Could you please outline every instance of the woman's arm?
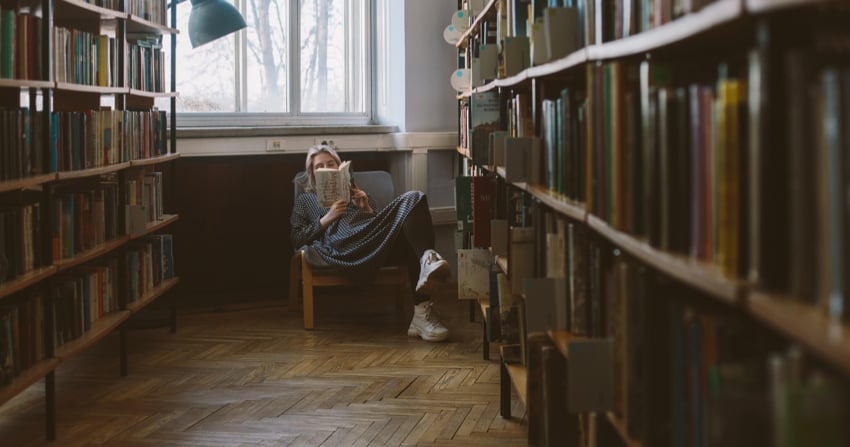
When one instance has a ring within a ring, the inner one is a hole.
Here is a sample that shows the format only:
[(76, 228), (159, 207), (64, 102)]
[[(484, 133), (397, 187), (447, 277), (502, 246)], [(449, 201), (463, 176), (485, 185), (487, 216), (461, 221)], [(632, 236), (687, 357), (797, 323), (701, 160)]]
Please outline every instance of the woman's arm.
[(311, 242), (320, 238), (324, 230), (320, 223), (321, 215), (319, 215), (317, 207), (310, 207), (309, 194), (302, 194), (296, 199), (290, 219), (291, 229), (291, 233), (290, 237), (293, 248), (297, 249)]

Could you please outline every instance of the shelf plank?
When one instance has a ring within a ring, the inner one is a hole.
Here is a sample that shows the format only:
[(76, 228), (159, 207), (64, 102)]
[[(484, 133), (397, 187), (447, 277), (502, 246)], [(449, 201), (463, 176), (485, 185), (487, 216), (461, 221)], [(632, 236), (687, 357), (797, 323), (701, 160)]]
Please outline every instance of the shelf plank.
[(520, 364), (505, 364), (512, 383), (516, 391), (519, 398), (523, 405), (527, 406), (527, 368)]
[(482, 315), (482, 319), (486, 322), (488, 321), (488, 313), (490, 306), (489, 298), (481, 298), (477, 300), (477, 302), (479, 307)]
[(745, 0), (745, 7), (748, 12), (754, 14), (761, 14), (793, 8), (831, 4), (846, 4), (846, 0)]
[(792, 297), (770, 294), (759, 291), (753, 291), (748, 295), (747, 305), (751, 313), (777, 330), (805, 346), (842, 370), (845, 374), (850, 374), (850, 324), (831, 321), (821, 308), (801, 302)]
[(63, 82), (56, 82), (56, 89), (60, 91), (66, 91), (99, 94), (128, 94), (129, 89), (125, 87), (111, 87), (79, 84)]
[(130, 167), (136, 167), (152, 165), (169, 162), (180, 158), (181, 153), (170, 153), (168, 154), (144, 159), (134, 160), (130, 160)]
[(58, 174), (54, 173), (50, 173), (12, 180), (0, 181), (0, 192), (19, 190), (37, 186), (56, 180)]
[(127, 309), (131, 315), (136, 313), (143, 308), (160, 297), (173, 288), (179, 283), (179, 277), (176, 277), (169, 279), (162, 282), (151, 290), (141, 298), (128, 304)]
[(70, 171), (64, 171), (57, 173), (57, 180), (66, 180), (82, 178), (96, 176), (119, 171), (127, 168), (131, 166), (131, 162), (123, 162), (105, 166), (87, 169)]
[(91, 328), (76, 339), (69, 341), (62, 345), (56, 348), (56, 356), (63, 362), (68, 360), (76, 355), (84, 349), (92, 345), (110, 333), (128, 319), (130, 312), (126, 311), (116, 311), (103, 316), (92, 324)]
[(577, 68), (583, 68), (588, 59), (588, 53), (586, 49), (582, 48), (570, 54), (563, 58), (548, 62), (544, 64), (526, 69), (528, 78), (535, 78), (547, 76)]
[(627, 428), (625, 423), (626, 422), (619, 418), (612, 412), (607, 412), (606, 416), (608, 420), (620, 437), (626, 447), (642, 447), (642, 443), (640, 441), (633, 439), (629, 437)]
[(126, 243), (131, 239), (129, 236), (121, 236), (117, 238), (99, 245), (91, 249), (81, 253), (69, 259), (64, 259), (55, 264), (57, 269), (57, 273), (65, 271), (108, 253)]
[(179, 215), (173, 214), (165, 214), (161, 220), (149, 222), (146, 225), (146, 230), (144, 234), (137, 235), (132, 237), (133, 239), (147, 235), (153, 233), (162, 229), (174, 223), (179, 219)]
[(145, 33), (150, 33), (164, 35), (175, 34), (179, 34), (179, 29), (171, 28), (166, 25), (155, 23), (142, 18), (136, 15), (130, 14), (126, 23), (128, 33), (138, 32)]
[(179, 92), (153, 92), (142, 90), (130, 88), (129, 91), (129, 95), (133, 96), (149, 98), (158, 98), (179, 97)]
[(743, 18), (743, 6), (741, 0), (716, 0), (697, 12), (691, 13), (658, 27), (629, 37), (588, 47), (588, 56), (590, 60), (603, 60), (638, 55), (675, 44), (704, 33), (714, 28), (731, 23), (736, 20)]
[(568, 345), (571, 341), (584, 340), (588, 340), (588, 337), (574, 334), (565, 330), (550, 330), (546, 333), (564, 357), (568, 359)]
[(565, 196), (540, 185), (527, 185), (527, 191), (552, 209), (573, 219), (584, 222), (586, 219), (587, 213), (583, 204), (574, 201)]
[(722, 301), (732, 304), (737, 304), (742, 300), (744, 289), (744, 283), (724, 276), (718, 266), (702, 262), (686, 256), (675, 254), (654, 248), (644, 241), (614, 229), (605, 222), (594, 215), (588, 214), (587, 220), (588, 226), (611, 242), (645, 263), (666, 274), (684, 283), (701, 290)]
[(50, 358), (37, 362), (29, 368), (22, 372), (9, 384), (0, 387), (0, 405), (8, 401), (24, 390), (40, 380), (52, 371), (56, 369), (60, 362), (58, 358)]
[(465, 48), (467, 44), (467, 41), (470, 35), (476, 32), (482, 20), (492, 14), (496, 14), (496, 7), (495, 9), (496, 0), (490, 0), (481, 12), (476, 17), (471, 25), (461, 36), (459, 40), (456, 44), (456, 48)]
[(9, 79), (0, 79), (0, 88), (52, 88), (56, 85), (53, 81), (33, 80)]
[(57, 18), (61, 16), (63, 20), (72, 20), (76, 21), (81, 20), (104, 19), (126, 19), (128, 14), (115, 10), (98, 6), (79, 0), (59, 0), (55, 2), (56, 14)]
[(494, 260), (496, 264), (502, 272), (506, 275), (508, 274), (508, 257), (506, 256), (494, 256)]
[(0, 284), (0, 299), (20, 291), (45, 279), (55, 274), (57, 270), (55, 266), (50, 265), (38, 268), (24, 274), (14, 280)]

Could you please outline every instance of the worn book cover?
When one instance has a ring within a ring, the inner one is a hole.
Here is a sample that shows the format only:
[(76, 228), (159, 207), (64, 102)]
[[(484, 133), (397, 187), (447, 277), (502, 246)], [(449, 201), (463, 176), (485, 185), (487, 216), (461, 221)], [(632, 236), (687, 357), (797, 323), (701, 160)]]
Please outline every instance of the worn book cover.
[(319, 204), (323, 207), (330, 207), (335, 201), (341, 200), (350, 201), (350, 196), (351, 180), (350, 161), (343, 161), (338, 168), (319, 168), (314, 170), (316, 188), (316, 192)]
[(475, 248), (471, 249), (457, 249), (458, 263), (458, 299), (472, 299), (476, 300), (489, 299), (489, 288), (490, 254), (489, 250), (481, 248)]

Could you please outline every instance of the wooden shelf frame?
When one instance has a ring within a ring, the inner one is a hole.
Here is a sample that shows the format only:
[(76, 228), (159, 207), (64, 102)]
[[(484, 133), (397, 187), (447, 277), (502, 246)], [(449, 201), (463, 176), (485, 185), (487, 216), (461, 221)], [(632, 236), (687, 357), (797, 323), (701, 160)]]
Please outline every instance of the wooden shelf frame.
[(128, 14), (123, 12), (99, 6), (79, 0), (57, 0), (55, 3), (56, 13), (61, 14), (64, 20), (71, 20), (75, 21), (82, 20), (91, 20), (95, 19), (102, 20), (127, 19)]
[(40, 380), (49, 373), (55, 370), (60, 364), (69, 360), (87, 348), (99, 341), (126, 322), (131, 316), (175, 287), (179, 282), (179, 277), (174, 277), (163, 282), (148, 292), (145, 296), (129, 305), (127, 309), (115, 311), (103, 316), (92, 324), (91, 328), (85, 332), (79, 337), (55, 348), (56, 353), (53, 357), (41, 360), (23, 371), (10, 384), (0, 387), (0, 405), (14, 397), (22, 391)]
[(129, 162), (131, 167), (137, 167), (153, 165), (169, 162), (176, 160), (182, 156), (179, 152), (175, 152), (164, 155), (142, 159), (132, 160)]
[(510, 377), (513, 387), (516, 392), (519, 399), (526, 407), (528, 403), (527, 394), (527, 367), (521, 364), (504, 363)]
[(642, 240), (614, 229), (601, 219), (593, 215), (588, 215), (587, 224), (594, 231), (607, 239), (613, 244), (650, 266), (690, 286), (701, 290), (720, 300), (734, 305), (742, 302), (746, 287), (745, 282), (726, 277), (721, 271), (719, 266), (702, 262), (688, 256), (672, 253), (655, 248)]
[(5, 192), (20, 190), (38, 187), (56, 180), (57, 178), (57, 173), (49, 173), (47, 174), (43, 174), (12, 180), (0, 181), (0, 193)]
[(0, 284), (0, 300), (57, 274), (68, 270), (102, 256), (122, 246), (128, 242), (154, 233), (161, 230), (179, 220), (179, 214), (165, 214), (162, 220), (148, 222), (144, 233), (132, 236), (125, 235), (99, 245), (79, 254), (72, 258), (60, 260), (52, 265), (40, 267), (29, 272), (14, 280)]
[(565, 330), (548, 330), (547, 334), (549, 338), (565, 359), (569, 359), (568, 348), (569, 343), (573, 341), (584, 341), (589, 340), (589, 338), (581, 335), (577, 335)]
[(131, 166), (130, 162), (122, 162), (110, 165), (79, 170), (63, 171), (58, 172), (55, 180), (60, 181), (92, 177), (124, 170)]
[(93, 85), (88, 85), (64, 82), (55, 82), (55, 90), (80, 93), (88, 93), (100, 95), (109, 94), (128, 94), (130, 90), (126, 87), (103, 86)]
[(643, 447), (643, 444), (638, 440), (633, 439), (629, 436), (625, 421), (618, 417), (613, 412), (607, 412), (605, 415), (608, 420), (620, 437), (626, 447)]
[(179, 92), (154, 92), (136, 89), (130, 88), (127, 93), (131, 96), (141, 97), (148, 98), (162, 98), (179, 97)]
[(467, 44), (467, 41), (470, 35), (476, 32), (482, 21), (486, 18), (497, 13), (495, 8), (496, 0), (490, 0), (484, 7), (481, 12), (477, 15), (467, 30), (463, 33), (458, 41), (455, 45), (458, 48), (465, 48)]
[(746, 11), (751, 14), (762, 14), (774, 12), (782, 10), (815, 5), (842, 4), (847, 4), (846, 0), (744, 0)]
[(57, 267), (53, 265), (40, 267), (25, 273), (25, 274), (13, 280), (0, 284), (0, 300), (6, 297), (14, 294), (24, 289), (42, 281), (57, 273)]
[[(475, 88), (460, 96), (465, 97), (499, 88), (511, 88), (516, 87), (532, 79), (549, 76), (554, 74), (582, 69), (586, 63), (635, 56), (665, 48), (707, 34), (717, 28), (743, 20), (746, 15), (742, 0), (716, 0), (700, 10), (676, 19), (656, 28), (621, 39), (597, 45), (591, 45), (580, 49), (562, 58), (554, 60), (538, 66), (530, 67), (513, 76), (494, 80), (484, 85)], [(779, 0), (783, 2), (800, 2), (805, 0)], [(769, 2), (773, 0), (750, 0), (759, 3)]]
[(48, 374), (56, 369), (60, 363), (60, 358), (54, 357), (38, 361), (15, 377), (11, 383), (0, 387), (0, 405), (10, 400), (20, 393), (40, 380)]
[(715, 0), (699, 10), (685, 15), (658, 27), (628, 37), (605, 43), (588, 47), (589, 60), (598, 61), (635, 56), (665, 48), (706, 34), (719, 27), (731, 24), (744, 18), (744, 11), (742, 0)]
[(54, 88), (56, 84), (52, 81), (36, 80), (12, 79), (7, 79), (3, 78), (5, 79), (0, 79), (0, 88), (12, 88), (16, 89), (27, 88), (37, 88), (41, 89), (50, 88)]
[(850, 324), (830, 320), (823, 309), (815, 305), (804, 303), (793, 297), (767, 293), (760, 291), (752, 291), (747, 298), (747, 307), (750, 313), (779, 332), (804, 345), (808, 350), (817, 354), (846, 374), (850, 374)]
[(135, 15), (129, 13), (126, 23), (128, 33), (147, 33), (165, 35), (174, 35), (179, 34), (179, 29), (169, 27), (169, 26), (152, 22)]

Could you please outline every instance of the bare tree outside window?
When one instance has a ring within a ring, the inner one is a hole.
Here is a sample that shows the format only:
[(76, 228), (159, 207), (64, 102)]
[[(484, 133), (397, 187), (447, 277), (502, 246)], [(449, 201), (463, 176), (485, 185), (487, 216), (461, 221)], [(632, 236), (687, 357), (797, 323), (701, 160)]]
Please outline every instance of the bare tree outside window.
[[(368, 23), (369, 0), (236, 0), (235, 5), (242, 13), (248, 26), (235, 37), (226, 37), (195, 49), (191, 48), (185, 31), (178, 38), (177, 88), (180, 93), (177, 103), (178, 113), (270, 113), (293, 117), (315, 114), (367, 114), (365, 96), (369, 88), (368, 57), (369, 44)], [(190, 8), (185, 4), (178, 5), (178, 29), (186, 30)], [(290, 23), (298, 23), (297, 29), (291, 29)], [(291, 70), (297, 70), (297, 76), (292, 76)]]

